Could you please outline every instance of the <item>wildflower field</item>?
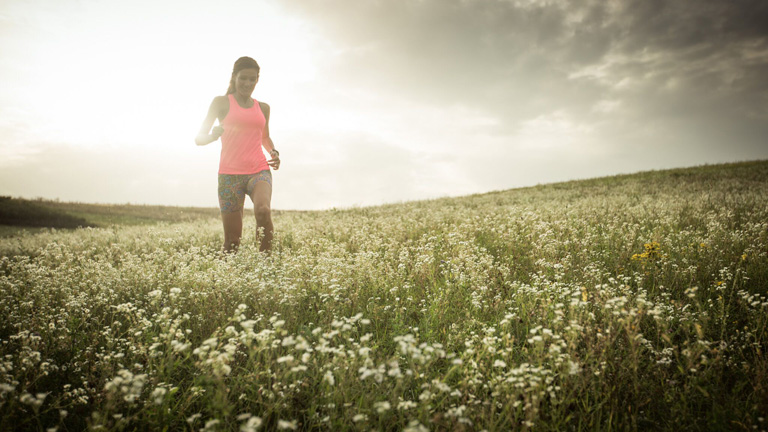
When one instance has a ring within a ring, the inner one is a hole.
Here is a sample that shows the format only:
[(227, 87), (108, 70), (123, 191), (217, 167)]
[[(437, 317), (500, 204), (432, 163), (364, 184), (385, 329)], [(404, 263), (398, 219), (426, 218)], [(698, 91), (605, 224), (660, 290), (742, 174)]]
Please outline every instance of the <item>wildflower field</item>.
[(268, 257), (257, 252), (252, 214), (246, 218), (244, 242), (237, 255), (220, 255), (223, 233), (220, 220), (212, 218), (177, 223), (37, 232), (0, 240), (0, 430), (379, 430), (383, 431), (632, 430), (768, 430), (768, 202), (768, 161), (654, 172), (556, 184), (477, 195), (365, 208), (276, 214), (274, 251)]

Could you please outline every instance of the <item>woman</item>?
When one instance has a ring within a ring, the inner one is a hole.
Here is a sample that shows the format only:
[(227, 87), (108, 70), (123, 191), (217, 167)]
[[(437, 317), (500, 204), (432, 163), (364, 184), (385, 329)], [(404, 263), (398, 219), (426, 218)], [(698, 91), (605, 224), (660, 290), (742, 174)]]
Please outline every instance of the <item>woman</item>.
[[(251, 95), (259, 78), (260, 67), (255, 60), (249, 57), (241, 57), (235, 62), (226, 96), (214, 97), (195, 141), (198, 146), (206, 145), (221, 138), (222, 146), (218, 176), (218, 195), (224, 229), (224, 252), (236, 251), (240, 243), (242, 232), (243, 208), (246, 193), (253, 202), (258, 231), (261, 238), (260, 251), (270, 252), (273, 233), (270, 204), (272, 191), (272, 177), (270, 168), (279, 169), (280, 164), (279, 153), (275, 148), (269, 134), (270, 107), (265, 103), (256, 101)], [(267, 161), (262, 148), (270, 154), (271, 159)], [(219, 126), (213, 127), (215, 119), (219, 119)]]

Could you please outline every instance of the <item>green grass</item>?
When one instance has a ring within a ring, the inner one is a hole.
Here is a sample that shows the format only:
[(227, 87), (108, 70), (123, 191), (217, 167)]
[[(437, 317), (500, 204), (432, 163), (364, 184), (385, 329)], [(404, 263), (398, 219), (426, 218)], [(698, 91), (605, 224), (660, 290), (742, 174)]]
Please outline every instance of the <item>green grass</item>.
[(41, 201), (36, 202), (27, 200), (13, 199), (9, 197), (0, 197), (0, 225), (11, 226), (43, 227), (62, 228), (72, 228), (93, 226), (83, 218), (52, 208)]
[(246, 239), (237, 255), (221, 256), (221, 222), (215, 218), (23, 233), (0, 241), (0, 430), (84, 430), (247, 430), (259, 422), (261, 430), (433, 430), (764, 430), (768, 403), (768, 193), (768, 162), (762, 161), (643, 173), (554, 184), (461, 197), (364, 208), (275, 213), (275, 249), (269, 257), (258, 253), (254, 220), (246, 218)]
[(5, 197), (0, 197), (0, 236), (7, 237), (20, 235), (31, 228), (38, 228), (30, 232), (39, 232), (41, 228), (72, 229), (80, 227), (107, 227), (117, 225), (150, 225), (164, 222), (171, 223), (218, 217), (218, 209), (208, 208), (138, 205), (91, 204), (59, 202), (39, 199), (33, 200)]
[(30, 234), (34, 234), (49, 231), (49, 227), (27, 227), (8, 225), (0, 225), (0, 238), (18, 236)]

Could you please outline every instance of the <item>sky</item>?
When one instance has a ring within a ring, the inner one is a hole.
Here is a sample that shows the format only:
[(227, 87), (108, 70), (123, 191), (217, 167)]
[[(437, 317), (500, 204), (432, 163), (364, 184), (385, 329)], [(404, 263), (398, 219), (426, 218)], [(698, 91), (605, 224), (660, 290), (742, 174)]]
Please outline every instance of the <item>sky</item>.
[(200, 148), (193, 141), (213, 97), (226, 92), (234, 61), (241, 56), (254, 57), (262, 69), (253, 97), (271, 106), (270, 132), (283, 164), (274, 174), (272, 209), (313, 209), (342, 208), (471, 194), (576, 179), (714, 163), (768, 159), (768, 25), (768, 2), (761, 0), (261, 0), (207, 2), (191, 0), (1, 0), (0, 15), (0, 195), (68, 201), (215, 207), (220, 141)]

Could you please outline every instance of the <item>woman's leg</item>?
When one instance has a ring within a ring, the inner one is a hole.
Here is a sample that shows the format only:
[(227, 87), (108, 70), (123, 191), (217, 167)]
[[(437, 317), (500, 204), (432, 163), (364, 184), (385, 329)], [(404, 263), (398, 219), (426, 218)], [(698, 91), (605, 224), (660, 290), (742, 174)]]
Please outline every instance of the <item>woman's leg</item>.
[(242, 228), (243, 210), (241, 209), (240, 211), (234, 212), (221, 213), (224, 229), (224, 247), (223, 245), (224, 252), (236, 252), (239, 246), (242, 234)]
[(233, 175), (219, 174), (219, 180), (218, 193), (222, 219), (224, 230), (224, 243), (223, 248), (224, 252), (236, 252), (239, 246), (242, 233), (243, 205), (246, 185), (244, 181), (248, 177)]
[(272, 193), (271, 176), (271, 172), (267, 171), (258, 174), (254, 181), (250, 196), (254, 205), (254, 213), (257, 225), (257, 235), (261, 237), (260, 251), (267, 252), (271, 251), (273, 235), (273, 225), (271, 217), (271, 197)]

